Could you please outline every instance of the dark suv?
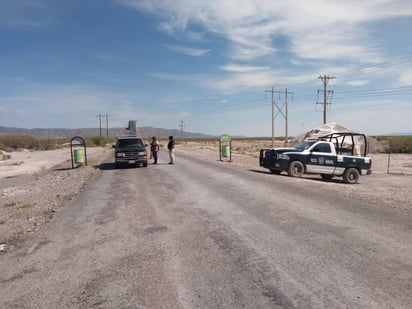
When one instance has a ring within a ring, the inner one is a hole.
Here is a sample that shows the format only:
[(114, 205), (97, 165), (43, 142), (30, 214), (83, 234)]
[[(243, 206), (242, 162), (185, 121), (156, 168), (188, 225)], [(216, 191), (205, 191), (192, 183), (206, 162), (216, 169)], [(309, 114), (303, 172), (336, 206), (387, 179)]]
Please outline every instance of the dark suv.
[(116, 144), (112, 146), (115, 150), (115, 164), (117, 168), (121, 165), (134, 165), (141, 164), (145, 167), (147, 167), (148, 161), (146, 148), (147, 144), (144, 143), (142, 139), (136, 136), (121, 136), (117, 138)]

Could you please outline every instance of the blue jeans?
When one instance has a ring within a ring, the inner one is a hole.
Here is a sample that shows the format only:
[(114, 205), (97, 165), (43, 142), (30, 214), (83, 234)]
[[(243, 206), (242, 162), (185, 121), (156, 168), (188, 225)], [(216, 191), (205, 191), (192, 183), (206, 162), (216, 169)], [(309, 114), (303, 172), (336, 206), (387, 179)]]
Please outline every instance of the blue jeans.
[(158, 158), (158, 151), (153, 151), (153, 154), (154, 162), (152, 163), (157, 164)]

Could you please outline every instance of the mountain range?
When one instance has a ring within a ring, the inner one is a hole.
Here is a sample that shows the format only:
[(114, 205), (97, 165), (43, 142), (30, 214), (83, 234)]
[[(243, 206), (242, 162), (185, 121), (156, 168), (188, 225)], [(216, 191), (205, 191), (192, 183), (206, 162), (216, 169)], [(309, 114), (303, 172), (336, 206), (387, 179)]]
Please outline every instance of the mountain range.
[[(71, 138), (75, 136), (88, 137), (96, 136), (109, 137), (113, 137), (130, 134), (127, 128), (79, 128), (75, 129), (57, 128), (36, 128), (30, 129), (0, 126), (0, 134), (14, 133), (15, 134), (25, 134), (40, 138)], [(148, 127), (137, 127), (137, 135), (138, 135), (144, 138), (150, 138), (151, 136), (155, 136), (159, 138), (166, 138), (169, 136), (189, 138), (211, 138), (216, 136), (204, 134), (182, 131), (175, 129), (171, 129)]]

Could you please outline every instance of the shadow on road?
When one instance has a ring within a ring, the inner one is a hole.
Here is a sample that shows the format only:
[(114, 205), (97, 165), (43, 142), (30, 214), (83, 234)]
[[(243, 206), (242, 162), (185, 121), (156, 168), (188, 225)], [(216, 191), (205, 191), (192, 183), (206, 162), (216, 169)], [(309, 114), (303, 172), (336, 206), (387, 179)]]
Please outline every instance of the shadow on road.
[(140, 168), (144, 168), (143, 165), (124, 165), (116, 166), (114, 162), (105, 162), (98, 165), (92, 166), (95, 168), (97, 168), (104, 171), (111, 170), (121, 169)]
[(249, 171), (262, 174), (271, 174), (271, 173), (270, 171), (262, 170), (253, 169), (249, 169)]
[[(334, 177), (331, 179), (325, 180), (327, 179), (323, 179), (316, 175), (303, 175), (300, 179), (310, 180), (311, 181), (315, 181), (319, 182), (326, 183), (343, 184), (346, 185), (346, 183), (339, 177)], [(289, 176), (285, 174), (281, 174), (277, 175), (273, 173), (272, 174), (269, 170), (267, 171), (255, 169), (249, 169), (249, 171), (261, 174), (270, 174), (274, 176), (275, 177), (289, 177)]]
[(93, 167), (98, 168), (101, 170), (112, 170), (116, 169), (115, 163), (113, 162), (104, 162), (106, 163), (102, 163)]

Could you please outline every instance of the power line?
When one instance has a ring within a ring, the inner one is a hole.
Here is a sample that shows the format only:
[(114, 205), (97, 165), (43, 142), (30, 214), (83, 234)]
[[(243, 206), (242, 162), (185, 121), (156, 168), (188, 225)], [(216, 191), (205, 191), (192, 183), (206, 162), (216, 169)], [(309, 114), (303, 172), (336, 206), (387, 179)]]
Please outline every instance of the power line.
[[(403, 66), (407, 64), (412, 64), (412, 56), (407, 56), (409, 57), (400, 58), (399, 61), (395, 62), (384, 62), (367, 66), (361, 67), (351, 70), (346, 71), (339, 75), (339, 77), (342, 77), (351, 74), (358, 74), (360, 75), (374, 73), (381, 71), (383, 71), (388, 68), (402, 65)], [(367, 71), (370, 69), (376, 69), (373, 71)]]
[[(259, 102), (266, 101), (266, 98), (262, 98), (258, 99), (254, 99), (246, 102), (233, 105), (225, 106), (223, 106), (212, 111), (213, 112), (224, 112), (242, 110), (253, 109), (257, 105), (253, 103)], [(267, 105), (267, 103), (264, 104)]]

